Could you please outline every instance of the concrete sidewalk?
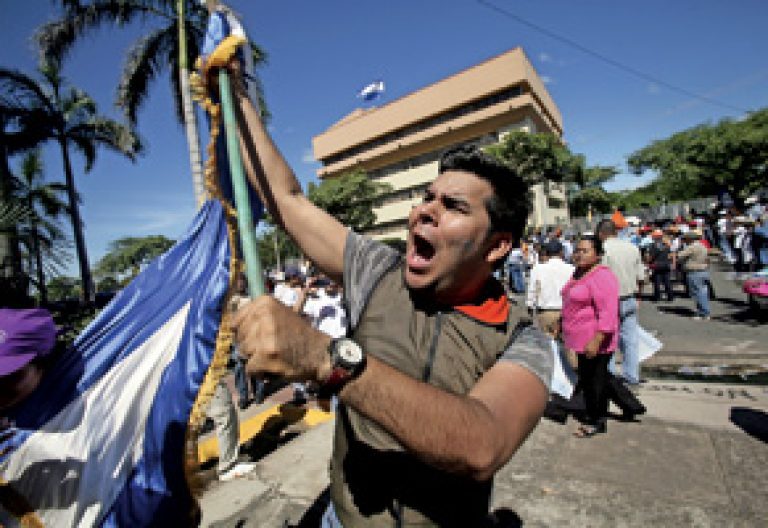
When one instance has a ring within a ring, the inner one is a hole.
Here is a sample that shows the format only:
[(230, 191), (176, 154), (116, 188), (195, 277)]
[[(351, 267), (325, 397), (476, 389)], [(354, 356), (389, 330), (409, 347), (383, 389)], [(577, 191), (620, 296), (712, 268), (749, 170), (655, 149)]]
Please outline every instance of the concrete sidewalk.
[[(593, 526), (597, 527), (638, 526), (768, 526), (768, 387), (651, 381), (641, 387), (640, 397), (649, 409), (639, 422), (610, 421), (607, 434), (581, 440), (572, 436), (573, 421), (564, 426), (544, 419), (532, 436), (497, 477), (492, 507), (512, 526)], [(328, 464), (333, 426), (331, 421), (307, 431), (258, 462), (256, 470), (248, 477), (224, 484), (213, 481), (201, 498), (204, 525), (258, 527), (313, 526), (322, 501), (321, 495), (328, 484)]]

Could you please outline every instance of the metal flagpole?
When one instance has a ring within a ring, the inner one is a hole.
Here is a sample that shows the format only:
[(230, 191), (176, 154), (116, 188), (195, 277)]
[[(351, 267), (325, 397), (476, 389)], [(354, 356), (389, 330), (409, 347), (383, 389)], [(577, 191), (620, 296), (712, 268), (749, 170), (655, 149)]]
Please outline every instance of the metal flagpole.
[(264, 294), (264, 282), (261, 263), (258, 254), (248, 189), (239, 147), (236, 118), (229, 74), (225, 69), (220, 69), (219, 74), (219, 85), (227, 151), (237, 213), (238, 225), (250, 296), (254, 298)]

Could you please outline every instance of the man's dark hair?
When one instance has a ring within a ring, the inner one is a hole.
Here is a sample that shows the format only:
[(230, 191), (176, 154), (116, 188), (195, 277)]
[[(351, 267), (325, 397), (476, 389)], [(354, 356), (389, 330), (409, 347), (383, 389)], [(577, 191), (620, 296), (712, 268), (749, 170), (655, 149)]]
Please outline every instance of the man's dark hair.
[(603, 235), (608, 236), (606, 237), (616, 236), (617, 232), (616, 226), (611, 219), (602, 219), (597, 225), (596, 229), (596, 233), (598, 236)]
[(440, 174), (452, 170), (469, 172), (489, 182), (492, 187), (494, 194), (485, 204), (491, 223), (491, 232), (510, 232), (515, 241), (519, 241), (521, 237), (529, 215), (531, 211), (531, 203), (528, 186), (520, 175), (497, 159), (475, 147), (461, 146), (445, 152), (440, 160), (439, 169)]
[(600, 256), (604, 255), (603, 241), (596, 235), (582, 235), (579, 239), (579, 241), (585, 240), (591, 242), (596, 254)]

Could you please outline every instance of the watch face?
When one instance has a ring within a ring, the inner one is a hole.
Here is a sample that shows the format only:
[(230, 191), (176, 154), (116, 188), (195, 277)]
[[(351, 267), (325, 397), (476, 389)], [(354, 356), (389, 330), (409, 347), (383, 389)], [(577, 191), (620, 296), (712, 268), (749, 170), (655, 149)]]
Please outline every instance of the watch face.
[(344, 339), (339, 342), (337, 351), (340, 358), (344, 361), (353, 364), (359, 363), (362, 359), (362, 352), (359, 346), (351, 340)]

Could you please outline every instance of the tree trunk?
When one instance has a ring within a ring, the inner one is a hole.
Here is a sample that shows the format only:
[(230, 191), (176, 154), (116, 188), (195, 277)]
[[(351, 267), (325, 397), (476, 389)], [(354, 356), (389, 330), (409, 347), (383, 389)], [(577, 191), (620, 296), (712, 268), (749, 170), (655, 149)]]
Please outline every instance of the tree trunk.
[(189, 64), (187, 54), (186, 21), (184, 0), (177, 0), (176, 8), (178, 17), (179, 65), (180, 86), (185, 130), (187, 139), (195, 198), (198, 207), (205, 201), (206, 197), (197, 122), (192, 101), (189, 80)]
[(47, 304), (47, 288), (45, 282), (45, 277), (43, 267), (42, 253), (36, 223), (33, 222), (32, 230), (33, 244), (33, 249), (36, 267), (36, 271), (38, 284), (39, 300), (39, 305), (44, 306)]
[(65, 140), (59, 139), (63, 160), (71, 219), (75, 238), (76, 249), (78, 257), (82, 287), (82, 297), (84, 302), (89, 303), (93, 303), (95, 299), (91, 274), (88, 259), (86, 246), (83, 232), (83, 228), (78, 205), (76, 191), (68, 149)]
[(180, 68), (179, 72), (184, 118), (184, 122), (189, 154), (194, 193), (197, 205), (200, 206), (206, 200), (206, 195), (198, 131), (197, 122), (192, 101), (189, 80), (189, 71), (185, 68)]
[[(11, 226), (6, 230), (0, 231), (0, 276), (11, 278), (20, 278), (23, 272), (21, 251), (15, 226)], [(11, 173), (6, 148), (0, 136), (0, 203), (10, 203), (11, 193)]]

